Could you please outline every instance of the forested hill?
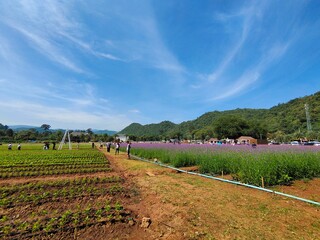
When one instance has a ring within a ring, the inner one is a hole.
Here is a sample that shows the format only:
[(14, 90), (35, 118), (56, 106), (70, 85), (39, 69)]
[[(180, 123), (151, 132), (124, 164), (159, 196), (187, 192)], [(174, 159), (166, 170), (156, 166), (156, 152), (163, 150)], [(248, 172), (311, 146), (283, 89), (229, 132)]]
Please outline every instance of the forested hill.
[[(234, 137), (244, 134), (259, 138), (265, 138), (269, 135), (283, 136), (288, 135), (292, 138), (300, 137), (304, 134), (311, 134), (311, 130), (307, 132), (307, 122), (305, 106), (308, 105), (312, 134), (316, 134), (320, 129), (320, 91), (312, 95), (294, 99), (286, 103), (280, 104), (269, 109), (239, 109), (224, 111), (215, 111), (206, 113), (194, 120), (183, 122), (179, 124), (175, 124), (169, 121), (165, 121), (158, 124), (154, 124), (142, 125), (138, 123), (133, 123), (124, 129), (119, 133), (140, 137), (144, 136), (154, 138), (152, 137), (169, 138), (174, 137), (191, 139), (195, 138), (222, 137)], [(313, 136), (317, 138), (320, 136)]]
[(145, 135), (150, 136), (157, 135), (161, 135), (166, 133), (172, 129), (174, 129), (176, 126), (177, 125), (169, 121), (164, 121), (158, 124), (152, 124), (142, 125), (138, 123), (133, 123), (131, 124), (120, 132), (118, 133), (123, 133), (129, 135), (141, 136)]

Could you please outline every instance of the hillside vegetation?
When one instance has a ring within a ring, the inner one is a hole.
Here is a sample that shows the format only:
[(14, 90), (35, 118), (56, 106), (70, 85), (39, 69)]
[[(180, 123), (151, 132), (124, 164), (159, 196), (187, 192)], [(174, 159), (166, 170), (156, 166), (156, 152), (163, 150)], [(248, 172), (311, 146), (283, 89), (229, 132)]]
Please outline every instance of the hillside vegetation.
[[(294, 139), (306, 138), (311, 139), (319, 139), (320, 119), (320, 92), (316, 92), (315, 94), (299, 98), (294, 99), (286, 103), (280, 104), (269, 109), (239, 109), (224, 111), (215, 111), (206, 113), (194, 120), (186, 121), (179, 124), (175, 124), (169, 121), (164, 121), (157, 124), (152, 124), (142, 125), (138, 123), (133, 123), (118, 133), (130, 135), (133, 139), (149, 140), (160, 140), (172, 138), (187, 139), (208, 139), (212, 137), (223, 138), (235, 138), (245, 134), (260, 139), (271, 138), (282, 142)], [(309, 108), (310, 122), (312, 127), (312, 131), (307, 131), (307, 120), (305, 106), (307, 104)]]

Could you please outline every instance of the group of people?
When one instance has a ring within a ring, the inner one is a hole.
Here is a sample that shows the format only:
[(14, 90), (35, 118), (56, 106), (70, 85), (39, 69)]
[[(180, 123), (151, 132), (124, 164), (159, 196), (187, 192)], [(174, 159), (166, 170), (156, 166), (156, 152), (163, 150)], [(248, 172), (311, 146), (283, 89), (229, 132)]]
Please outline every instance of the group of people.
[[(8, 150), (12, 150), (13, 145), (11, 144), (13, 143), (9, 143), (8, 146)], [(17, 150), (21, 150), (21, 145), (20, 142), (17, 146)]]
[[(127, 141), (126, 151), (128, 159), (130, 159), (131, 147), (131, 142), (129, 141)], [(115, 145), (115, 155), (119, 154), (120, 146), (120, 142), (116, 142)], [(110, 148), (109, 151), (108, 151), (108, 147), (107, 150), (108, 152), (110, 152)]]
[[(128, 159), (130, 159), (131, 146), (131, 142), (129, 141), (127, 141), (126, 151)], [(116, 142), (115, 145), (115, 155), (119, 154), (120, 148), (120, 142)], [(110, 152), (111, 146), (111, 142), (107, 142), (106, 145), (107, 152)], [(45, 142), (43, 146), (44, 151), (45, 150), (48, 150), (50, 145), (48, 144), (50, 143)], [(8, 146), (8, 150), (12, 150), (13, 145), (11, 144), (13, 143), (9, 143)], [(20, 142), (17, 146), (17, 150), (21, 150), (21, 145)], [(92, 148), (96, 147), (95, 146), (94, 142), (92, 142)], [(55, 143), (53, 143), (53, 150), (55, 150)], [(101, 143), (100, 146), (101, 147), (102, 147)]]
[[(118, 141), (114, 143), (115, 155), (119, 155), (120, 149), (120, 142)], [(128, 159), (130, 159), (131, 146), (131, 142), (129, 141), (127, 141), (126, 151)], [(105, 143), (105, 144), (107, 152), (110, 152), (111, 147), (112, 143), (110, 142), (109, 142)], [(103, 145), (100, 141), (100, 149), (103, 148)], [(96, 147), (95, 146), (93, 142), (92, 144), (92, 148)]]
[[(48, 150), (50, 145), (48, 142), (45, 142), (43, 146), (43, 150)], [(10, 143), (8, 145), (8, 150), (12, 150), (13, 149), (13, 145), (14, 144)], [(21, 145), (20, 142), (17, 146), (17, 150), (21, 150)], [(53, 143), (53, 145), (52, 149), (55, 150), (57, 149), (55, 147), (56, 143)]]
[[(46, 142), (45, 142), (43, 146), (43, 150), (49, 150), (50, 148), (50, 143)], [(56, 143), (55, 142), (51, 143), (53, 144), (52, 149), (52, 150), (56, 150)]]

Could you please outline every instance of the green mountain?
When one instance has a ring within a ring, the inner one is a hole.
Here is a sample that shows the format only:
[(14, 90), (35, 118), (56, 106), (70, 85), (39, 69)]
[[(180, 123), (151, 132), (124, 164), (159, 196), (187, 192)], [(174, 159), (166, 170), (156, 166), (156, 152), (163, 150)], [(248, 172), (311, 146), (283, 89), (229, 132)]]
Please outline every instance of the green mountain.
[(106, 130), (92, 129), (92, 131), (93, 133), (101, 135), (102, 134), (106, 134), (110, 136), (114, 135), (118, 132), (116, 131), (110, 130)]
[[(157, 124), (152, 124), (142, 125), (138, 123), (133, 123), (119, 132), (123, 134), (132, 135), (138, 137), (146, 137), (159, 139), (164, 137), (169, 138), (175, 137), (189, 139), (203, 139), (211, 137), (236, 137), (239, 135), (249, 135), (258, 138), (284, 138), (286, 137), (291, 139), (303, 137), (315, 138), (319, 139), (320, 121), (320, 91), (314, 94), (304, 97), (294, 99), (286, 103), (280, 104), (269, 109), (239, 109), (224, 111), (215, 111), (206, 113), (194, 120), (186, 121), (179, 124), (175, 124), (169, 121), (165, 121)], [(312, 130), (307, 131), (307, 122), (306, 105), (310, 119), (310, 123)]]
[(164, 121), (158, 124), (152, 124), (142, 125), (138, 123), (133, 123), (131, 124), (121, 131), (118, 133), (124, 134), (138, 136), (157, 136), (165, 134), (172, 129), (174, 129), (176, 126), (177, 125), (169, 121)]

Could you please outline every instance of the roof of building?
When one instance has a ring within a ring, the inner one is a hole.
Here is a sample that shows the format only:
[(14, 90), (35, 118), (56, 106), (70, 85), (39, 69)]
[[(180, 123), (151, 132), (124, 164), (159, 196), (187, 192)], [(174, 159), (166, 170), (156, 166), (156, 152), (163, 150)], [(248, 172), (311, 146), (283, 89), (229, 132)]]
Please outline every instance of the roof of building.
[(237, 139), (256, 139), (250, 136), (242, 136)]

